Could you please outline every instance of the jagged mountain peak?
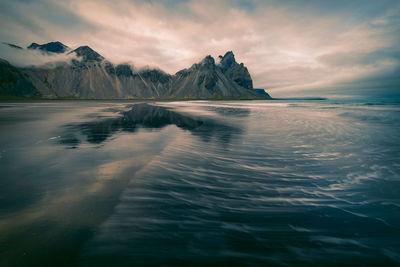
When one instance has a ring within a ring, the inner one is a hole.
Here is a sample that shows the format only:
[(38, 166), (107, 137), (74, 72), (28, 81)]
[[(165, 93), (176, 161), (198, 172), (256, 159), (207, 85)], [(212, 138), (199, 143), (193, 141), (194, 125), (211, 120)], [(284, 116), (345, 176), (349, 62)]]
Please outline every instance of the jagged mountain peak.
[(218, 66), (224, 74), (239, 85), (245, 88), (249, 89), (253, 89), (253, 86), (251, 77), (249, 72), (248, 71), (247, 67), (245, 67), (243, 63), (238, 64), (235, 59), (235, 57), (232, 51), (227, 51), (224, 56), (219, 56), (220, 61), (218, 65)]
[(40, 44), (34, 42), (26, 48), (31, 49), (37, 49), (47, 53), (55, 53), (59, 54), (64, 53), (69, 50), (69, 47), (65, 45), (58, 41), (54, 41), (56, 42), (51, 42), (40, 45)]
[(220, 61), (220, 65), (224, 68), (229, 68), (232, 64), (236, 63), (235, 57), (233, 52), (231, 51), (227, 51), (224, 56), (219, 56)]
[(213, 57), (211, 55), (207, 55), (201, 62), (201, 64), (206, 65), (215, 65), (215, 61)]
[(197, 63), (194, 63), (189, 69), (185, 69), (181, 70), (176, 73), (178, 75), (187, 75), (191, 72), (199, 70), (214, 70), (215, 68), (216, 67), (214, 58), (210, 55), (207, 55), (207, 56)]
[(200, 63), (199, 66), (201, 70), (210, 71), (214, 71), (216, 66), (215, 64), (215, 60), (214, 59), (211, 55), (207, 55)]
[[(232, 50), (228, 51), (227, 51), (223, 57), (224, 58), (233, 57), (234, 59), (234, 54)], [(221, 57), (223, 56), (218, 56)]]
[(79, 57), (82, 57), (83, 61), (101, 61), (105, 58), (98, 53), (88, 46), (81, 46), (77, 48), (69, 53), (69, 54), (74, 53)]

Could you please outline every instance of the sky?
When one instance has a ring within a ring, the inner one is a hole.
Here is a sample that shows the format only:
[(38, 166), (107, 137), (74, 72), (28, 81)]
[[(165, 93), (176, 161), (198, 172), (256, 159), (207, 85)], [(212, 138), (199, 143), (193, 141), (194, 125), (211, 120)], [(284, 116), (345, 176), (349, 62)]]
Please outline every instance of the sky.
[[(171, 74), (188, 67), (210, 54), (215, 58), (227, 51), (233, 51), (238, 62), (243, 62), (251, 73), (255, 87), (265, 89), (275, 97), (293, 96), (358, 95), (383, 95), (400, 94), (400, 1), (337, 0), (333, 1), (237, 0), (201, 1), (197, 0), (69, 0), (65, 1), (47, 0), (1, 0), (0, 5), (0, 42), (7, 42), (26, 47), (32, 42), (43, 43), (59, 41), (72, 48), (82, 45), (88, 45), (113, 63), (130, 63), (138, 67), (148, 66), (157, 67)], [(18, 51), (0, 44), (0, 56), (13, 63)], [(26, 55), (20, 54), (20, 58), (28, 60)]]

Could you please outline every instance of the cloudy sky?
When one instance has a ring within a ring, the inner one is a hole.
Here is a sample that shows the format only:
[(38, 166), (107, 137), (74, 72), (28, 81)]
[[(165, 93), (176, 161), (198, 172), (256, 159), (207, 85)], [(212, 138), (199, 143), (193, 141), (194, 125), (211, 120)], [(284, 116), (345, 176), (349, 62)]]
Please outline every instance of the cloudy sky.
[[(368, 0), (303, 1), (235, 0), (204, 1), (196, 0), (123, 0), (119, 1), (99, 0), (71, 0), (67, 1), (45, 0), (1, 0), (0, 5), (0, 41), (12, 43), (25, 47), (32, 42), (43, 43), (57, 40), (73, 48), (82, 45), (88, 45), (114, 63), (129, 62), (137, 66), (157, 66), (170, 74), (187, 67), (209, 54), (216, 57), (231, 49), (235, 54), (237, 61), (245, 63), (252, 75), (255, 87), (265, 88), (275, 96), (310, 95), (316, 96), (329, 95), (400, 94), (400, 1)], [(12, 52), (4, 45), (0, 45), (0, 56), (13, 61)]]

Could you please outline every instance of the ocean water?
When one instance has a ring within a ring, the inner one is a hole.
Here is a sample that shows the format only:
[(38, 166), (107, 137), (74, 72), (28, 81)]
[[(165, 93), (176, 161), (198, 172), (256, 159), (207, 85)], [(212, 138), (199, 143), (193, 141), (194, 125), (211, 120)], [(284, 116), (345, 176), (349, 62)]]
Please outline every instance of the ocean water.
[(175, 102), (65, 101), (0, 102), (0, 266), (124, 266), (147, 265), (292, 265), (324, 264), (400, 265), (400, 105), (396, 103), (356, 101), (298, 101), (195, 101)]

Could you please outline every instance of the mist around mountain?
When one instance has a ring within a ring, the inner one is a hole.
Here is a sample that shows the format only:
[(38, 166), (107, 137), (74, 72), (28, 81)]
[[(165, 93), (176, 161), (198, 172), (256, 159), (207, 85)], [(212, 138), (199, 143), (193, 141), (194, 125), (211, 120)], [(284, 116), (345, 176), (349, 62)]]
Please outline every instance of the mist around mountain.
[(268, 99), (272, 98), (263, 90), (254, 90), (251, 76), (244, 64), (236, 62), (233, 52), (229, 51), (223, 56), (219, 56), (217, 64), (210, 54), (199, 62), (194, 64), (189, 68), (181, 70), (173, 75), (166, 73), (162, 70), (149, 68), (143, 69), (137, 69), (129, 64), (119, 64), (115, 65), (88, 46), (81, 46), (73, 50), (60, 42), (52, 42), (44, 44), (31, 43), (26, 50), (14, 44), (6, 44), (18, 52), (24, 53), (31, 52), (40, 53), (45, 57), (59, 59), (51, 63), (27, 65), (17, 67), (4, 60), (0, 60), (0, 96), (5, 97), (12, 96), (23, 97), (62, 98), (85, 99)]
[(36, 43), (33, 43), (26, 48), (28, 49), (36, 49), (41, 51), (45, 53), (54, 53), (59, 54), (67, 52), (70, 48), (62, 43), (57, 41), (58, 42), (51, 42), (44, 44), (40, 45)]

